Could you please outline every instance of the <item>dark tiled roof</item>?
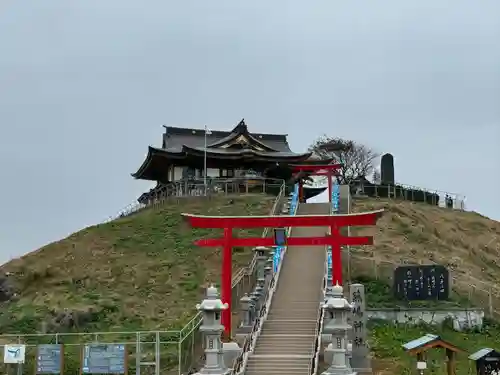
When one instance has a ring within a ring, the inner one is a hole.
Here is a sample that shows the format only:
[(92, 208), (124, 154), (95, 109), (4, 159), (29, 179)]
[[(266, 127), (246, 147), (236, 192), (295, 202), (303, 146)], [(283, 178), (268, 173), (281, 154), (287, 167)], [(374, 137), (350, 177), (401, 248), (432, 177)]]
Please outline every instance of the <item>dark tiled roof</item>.
[[(216, 148), (207, 150), (211, 154), (226, 155), (228, 156), (233, 155), (237, 156), (238, 155), (248, 154), (263, 155), (261, 156), (271, 155), (277, 157), (292, 157), (302, 155), (306, 155), (307, 153), (302, 154), (298, 154), (291, 152), (282, 151), (272, 152), (263, 152), (247, 149), (229, 149)], [(194, 150), (202, 153), (205, 150), (203, 146), (201, 147), (188, 147)]]
[[(165, 126), (165, 133), (163, 136), (163, 148), (173, 151), (177, 149), (180, 151), (183, 145), (193, 148), (204, 147), (205, 140), (204, 133), (204, 129), (200, 128), (184, 128), (168, 126)], [(280, 152), (292, 153), (287, 141), (287, 135), (270, 134), (262, 133), (248, 133), (259, 142), (270, 148)], [(221, 141), (227, 138), (229, 139), (232, 134), (239, 130), (247, 130), (243, 120), (232, 130), (230, 131), (209, 130), (211, 134), (206, 135), (207, 146)], [(244, 129), (238, 128), (244, 126)]]

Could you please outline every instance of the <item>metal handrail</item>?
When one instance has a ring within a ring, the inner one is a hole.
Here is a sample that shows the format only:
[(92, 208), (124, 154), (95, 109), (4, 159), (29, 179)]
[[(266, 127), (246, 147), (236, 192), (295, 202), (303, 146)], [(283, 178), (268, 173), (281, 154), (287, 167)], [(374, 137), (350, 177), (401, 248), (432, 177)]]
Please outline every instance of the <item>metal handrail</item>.
[[(237, 374), (241, 375), (245, 370), (249, 358), (249, 354), (253, 352), (255, 343), (260, 335), (264, 321), (266, 320), (268, 315), (277, 283), (279, 277), (284, 256), (286, 252), (286, 246), (280, 254), (280, 260), (276, 271), (273, 276), (265, 297), (263, 306), (261, 309), (259, 319), (256, 320), (251, 334), (246, 337), (242, 352), (238, 358), (237, 366), (233, 368), (232, 374), (236, 375)], [(295, 215), (298, 208), (298, 201), (296, 205), (292, 205), (291, 210), (293, 210), (290, 214)], [(287, 228), (288, 236), (291, 230), (291, 227)], [(297, 189), (296, 188), (294, 194), (297, 199)]]
[[(312, 375), (316, 375), (319, 367), (319, 357), (322, 345), (321, 346), (324, 318), (324, 311), (323, 306), (320, 306), (320, 309), (318, 318), (319, 320), (315, 330), (316, 338), (315, 346), (316, 350), (311, 365), (310, 372)], [(325, 261), (325, 271), (323, 281), (323, 295), (326, 296), (326, 290), (328, 286), (328, 258)]]

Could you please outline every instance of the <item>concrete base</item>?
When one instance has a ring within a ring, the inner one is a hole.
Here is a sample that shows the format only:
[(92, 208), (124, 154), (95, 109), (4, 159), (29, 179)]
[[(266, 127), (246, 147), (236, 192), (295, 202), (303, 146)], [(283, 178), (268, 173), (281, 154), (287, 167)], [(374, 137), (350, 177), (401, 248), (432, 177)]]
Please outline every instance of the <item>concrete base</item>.
[(373, 370), (370, 368), (366, 369), (360, 368), (353, 368), (353, 372), (354, 370), (357, 375), (373, 375)]
[(324, 372), (320, 375), (359, 375), (351, 369), (345, 368), (336, 368), (330, 367)]
[(371, 369), (371, 360), (368, 348), (365, 347), (363, 351), (365, 355), (358, 355), (361, 353), (357, 353), (353, 352), (351, 359), (351, 364), (352, 368), (367, 369)]
[(242, 350), (238, 344), (237, 342), (231, 342), (227, 343), (223, 343), (223, 352), (224, 362), (228, 368), (233, 368), (233, 364), (240, 354), (241, 354)]
[(334, 353), (338, 352), (338, 350), (333, 348), (333, 344), (329, 344), (327, 348), (325, 349), (324, 354), (324, 361), (331, 364), (327, 369), (322, 375), (357, 375), (348, 365), (348, 361), (346, 365), (340, 366), (338, 364), (332, 364), (334, 357)]
[(192, 375), (199, 375), (197, 374), (204, 375), (227, 375), (231, 374), (232, 370), (227, 368), (223, 370), (224, 369), (216, 368), (213, 369), (209, 368), (203, 367), (200, 371)]

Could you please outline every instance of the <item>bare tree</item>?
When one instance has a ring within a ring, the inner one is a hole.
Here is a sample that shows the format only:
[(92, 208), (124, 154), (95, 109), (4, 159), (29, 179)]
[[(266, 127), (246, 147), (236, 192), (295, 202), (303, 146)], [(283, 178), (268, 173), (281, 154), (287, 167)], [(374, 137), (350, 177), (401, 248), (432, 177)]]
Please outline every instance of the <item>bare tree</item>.
[(318, 157), (325, 160), (333, 160), (343, 166), (339, 172), (337, 179), (340, 184), (348, 184), (354, 179), (363, 177), (366, 178), (372, 174), (374, 170), (376, 159), (380, 156), (375, 151), (366, 146), (351, 140), (346, 140), (339, 138), (334, 138), (324, 135), (319, 138), (310, 146), (308, 150)]
[(377, 184), (381, 184), (381, 175), (380, 171), (375, 168), (374, 170), (373, 168), (372, 179), (372, 183)]

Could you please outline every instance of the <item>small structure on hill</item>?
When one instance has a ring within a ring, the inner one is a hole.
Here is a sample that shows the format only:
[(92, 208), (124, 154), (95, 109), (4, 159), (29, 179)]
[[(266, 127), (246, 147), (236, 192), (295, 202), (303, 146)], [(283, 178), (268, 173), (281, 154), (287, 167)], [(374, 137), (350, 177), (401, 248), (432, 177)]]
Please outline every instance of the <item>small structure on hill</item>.
[(427, 334), (419, 338), (411, 341), (402, 345), (405, 351), (412, 355), (416, 355), (419, 368), (423, 362), (425, 365), (426, 350), (437, 348), (445, 349), (447, 361), (447, 375), (455, 375), (455, 371), (456, 353), (460, 353), (464, 351), (448, 342), (440, 338), (440, 336), (432, 334)]
[(492, 375), (500, 373), (500, 353), (494, 349), (488, 348), (483, 348), (469, 356), (469, 359), (475, 362), (476, 367), (477, 375)]

